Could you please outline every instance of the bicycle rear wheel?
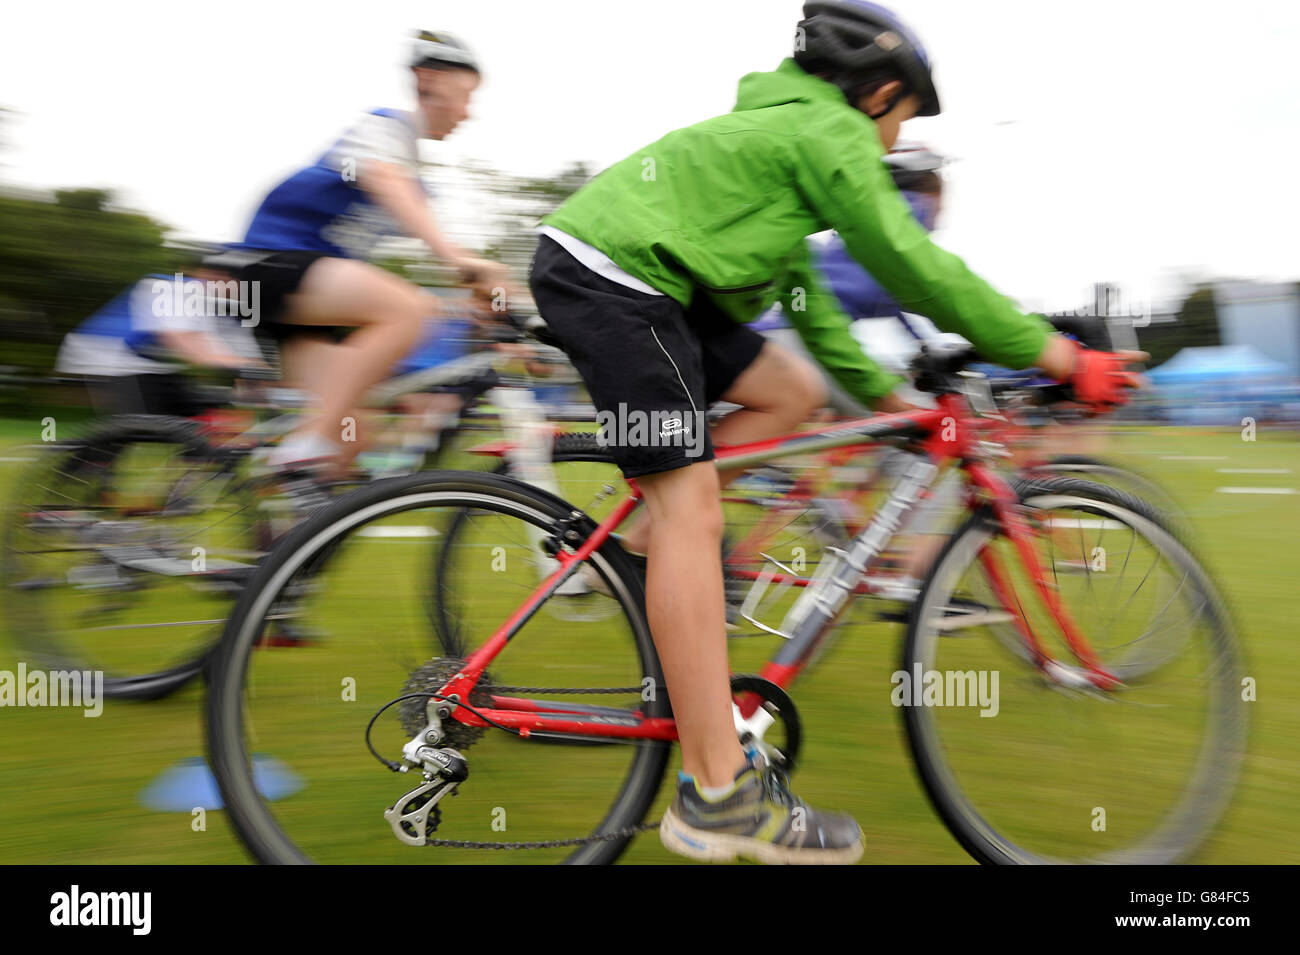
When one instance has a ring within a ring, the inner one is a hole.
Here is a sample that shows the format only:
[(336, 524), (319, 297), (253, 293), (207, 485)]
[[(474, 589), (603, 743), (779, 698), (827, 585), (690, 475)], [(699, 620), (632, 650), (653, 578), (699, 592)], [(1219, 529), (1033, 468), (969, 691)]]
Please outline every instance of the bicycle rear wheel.
[[(600, 444), (594, 432), (556, 433), (552, 446), (551, 465), (565, 465), (554, 472), (558, 493), (598, 520), (607, 515), (592, 510), (591, 501), (605, 495), (605, 487), (621, 487), (626, 492), (620, 472), (608, 449)], [(465, 613), (462, 603), (470, 595), (457, 592), (454, 575), (446, 572), (456, 558), (462, 537), (471, 525), (475, 509), (465, 508), (450, 519), (434, 550), (432, 583), (428, 603), (428, 613), (441, 654), (451, 656), (464, 656), (469, 650), (461, 620)], [(583, 586), (581, 581), (572, 581), (571, 591), (586, 591), (570, 594), (574, 599), (548, 602), (544, 612), (583, 622), (591, 622), (619, 613), (617, 606), (610, 603), (604, 595)], [(512, 464), (507, 456), (498, 463), (491, 473), (504, 476), (511, 476)], [(538, 563), (538, 574), (548, 573), (550, 568), (544, 563)]]
[(1018, 561), (987, 510), (973, 514), (952, 538), (922, 588), (904, 643), (901, 704), (911, 754), (932, 804), (953, 835), (979, 862), (1001, 864), (1060, 862), (1164, 864), (1182, 860), (1203, 843), (1229, 802), (1244, 748), (1247, 716), (1240, 695), (1241, 654), (1229, 611), (1205, 567), (1150, 506), (1113, 488), (1067, 478), (1030, 481), (1021, 487), (1022, 500), (1037, 530), (1035, 547), (1063, 604), (1106, 668), (1124, 682), (1111, 692), (1072, 688), (1045, 677), (1008, 635), (1015, 632), (1005, 606), (994, 598), (981, 555), (995, 553), (1028, 625), (1058, 661), (1071, 659)]
[[(538, 563), (550, 558), (537, 545), (557, 537), (570, 549), (575, 510), (561, 499), (511, 479), (479, 472), (432, 472), (372, 483), (313, 515), (275, 547), (238, 601), (210, 663), (207, 726), (212, 764), (233, 824), (248, 850), (261, 862), (479, 862), (502, 858), (465, 847), (404, 845), (381, 814), (406, 788), (375, 762), (364, 746), (368, 722), (385, 705), (408, 693), (435, 692), (460, 670), (460, 658), (436, 655), (437, 639), (427, 611), (432, 566), (458, 596), (459, 632), (469, 649), (482, 645), (538, 585)], [(612, 863), (627, 846), (658, 792), (671, 743), (659, 739), (589, 745), (579, 738), (528, 736), (449, 723), (448, 742), (467, 758), (471, 772), (453, 800), (444, 800), (434, 838), (464, 842), (557, 843), (589, 836), (596, 840), (510, 853), (509, 862)], [(587, 624), (536, 612), (492, 663), (468, 702), (477, 707), (555, 708), (607, 722), (671, 714), (644, 612), (641, 580), (615, 541), (607, 541), (589, 560), (613, 594), (619, 614)], [(375, 722), (374, 741), (379, 752), (393, 758), (420, 727), (424, 700), (396, 704)], [(258, 650), (264, 630), (288, 620), (311, 644), (287, 652)], [(287, 783), (278, 794), (258, 782), (254, 765), (270, 759)], [(431, 553), (457, 519), (461, 522), (454, 551), (435, 563)]]

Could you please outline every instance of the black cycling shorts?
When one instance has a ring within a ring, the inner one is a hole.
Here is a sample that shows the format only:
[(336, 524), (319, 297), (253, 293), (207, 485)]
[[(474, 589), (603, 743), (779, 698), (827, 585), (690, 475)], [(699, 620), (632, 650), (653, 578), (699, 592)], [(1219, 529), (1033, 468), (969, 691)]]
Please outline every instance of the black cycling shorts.
[(725, 315), (701, 296), (686, 310), (673, 297), (648, 294), (608, 280), (581, 264), (553, 239), (542, 236), (534, 256), (529, 285), (539, 311), (584, 380), (601, 422), (601, 435), (627, 478), (658, 473), (713, 459), (714, 452), (704, 417), (709, 405), (720, 399), (757, 357), (765, 342), (761, 335)]
[(182, 417), (190, 417), (204, 413), (212, 407), (212, 403), (204, 401), (194, 390), (185, 376), (179, 373), (165, 372), (161, 373), (148, 373), (93, 379), (88, 382), (93, 404), (100, 413), (148, 415), (164, 415)]
[(304, 250), (279, 250), (233, 249), (206, 258), (203, 265), (226, 273), (239, 282), (257, 283), (256, 299), (252, 298), (251, 288), (244, 294), (246, 311), (255, 303), (257, 322), (253, 331), (280, 343), (293, 336), (314, 333), (327, 335), (336, 341), (341, 341), (352, 330), (348, 327), (334, 326), (298, 325), (285, 321), (287, 306), (286, 299), (297, 291), (307, 270), (319, 259), (329, 257), (328, 253)]

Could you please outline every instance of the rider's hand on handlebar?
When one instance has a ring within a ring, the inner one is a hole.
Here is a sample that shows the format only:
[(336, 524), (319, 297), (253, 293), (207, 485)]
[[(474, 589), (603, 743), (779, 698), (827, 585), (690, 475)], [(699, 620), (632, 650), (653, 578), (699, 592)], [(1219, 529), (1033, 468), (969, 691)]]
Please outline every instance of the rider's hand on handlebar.
[(508, 269), (499, 263), (484, 259), (468, 257), (458, 262), (462, 284), (471, 289), (477, 297), (488, 299), (500, 294), (507, 287)]
[(1044, 350), (1040, 365), (1048, 374), (1067, 385), (1072, 399), (1095, 413), (1102, 413), (1124, 404), (1129, 400), (1128, 391), (1142, 386), (1140, 375), (1126, 369), (1127, 365), (1143, 361), (1149, 356), (1144, 352), (1135, 351), (1107, 352), (1088, 349), (1071, 340), (1056, 336)]

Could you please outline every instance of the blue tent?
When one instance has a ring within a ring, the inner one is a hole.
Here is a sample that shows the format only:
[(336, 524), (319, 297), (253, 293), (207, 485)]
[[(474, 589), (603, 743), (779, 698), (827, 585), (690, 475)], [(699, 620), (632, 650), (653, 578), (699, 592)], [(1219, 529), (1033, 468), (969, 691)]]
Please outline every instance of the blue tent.
[(1289, 375), (1287, 365), (1259, 354), (1252, 346), (1242, 344), (1184, 348), (1162, 365), (1146, 374), (1156, 385), (1172, 385), (1219, 381), (1249, 383), (1283, 383)]
[(1180, 424), (1217, 425), (1237, 425), (1246, 417), (1257, 418), (1275, 416), (1283, 404), (1295, 400), (1294, 383), (1290, 381), (1288, 365), (1263, 356), (1248, 344), (1184, 348), (1159, 367), (1147, 373), (1156, 390), (1155, 398), (1162, 405), (1167, 418)]

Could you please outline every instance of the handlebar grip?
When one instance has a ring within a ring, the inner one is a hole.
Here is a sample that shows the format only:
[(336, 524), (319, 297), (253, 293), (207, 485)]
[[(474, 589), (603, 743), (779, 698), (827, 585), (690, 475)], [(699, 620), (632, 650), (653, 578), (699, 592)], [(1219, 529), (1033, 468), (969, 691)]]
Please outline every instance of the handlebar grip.
[(1074, 400), (1071, 390), (1067, 384), (1062, 383), (1043, 385), (1035, 388), (1036, 403), (1042, 405), (1050, 405), (1070, 402)]

